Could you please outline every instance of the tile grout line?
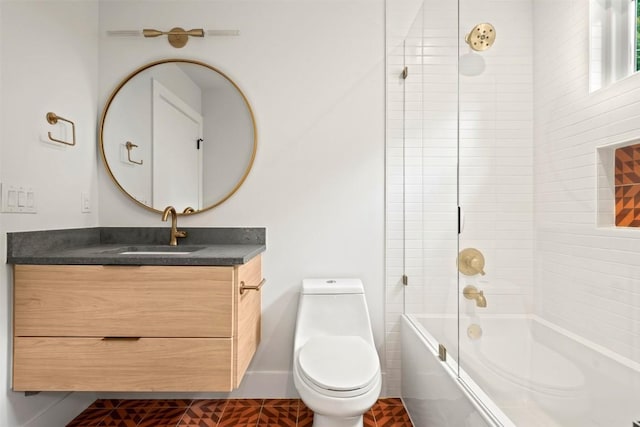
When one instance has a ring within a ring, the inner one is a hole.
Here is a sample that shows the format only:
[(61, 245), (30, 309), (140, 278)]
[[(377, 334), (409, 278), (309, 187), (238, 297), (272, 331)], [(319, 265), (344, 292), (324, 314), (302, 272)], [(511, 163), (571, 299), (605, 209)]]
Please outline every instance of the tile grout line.
[(256, 427), (260, 424), (260, 419), (262, 412), (262, 411), (264, 407), (264, 403), (265, 399), (262, 400), (262, 401), (256, 422)]
[(225, 403), (224, 404), (218, 420), (216, 423), (216, 427), (220, 426), (220, 425), (222, 421), (230, 400), (229, 399), (225, 399)]
[(188, 406), (185, 409), (182, 414), (182, 415), (175, 425), (174, 427), (180, 427), (180, 425), (183, 419), (193, 404), (195, 400), (196, 399), (192, 399)]

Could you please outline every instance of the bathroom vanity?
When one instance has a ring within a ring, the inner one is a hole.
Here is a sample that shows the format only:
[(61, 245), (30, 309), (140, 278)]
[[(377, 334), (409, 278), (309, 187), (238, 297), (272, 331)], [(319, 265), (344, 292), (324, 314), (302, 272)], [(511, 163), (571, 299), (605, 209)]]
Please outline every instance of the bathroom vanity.
[[(263, 229), (224, 240), (222, 234), (208, 235), (206, 229), (187, 229), (193, 239), (182, 246), (170, 247), (154, 240), (166, 238), (167, 229), (148, 229), (145, 237), (119, 229), (60, 230), (53, 232), (65, 237), (55, 245), (55, 238), (38, 239), (38, 234), (48, 232), (14, 233), (9, 235), (8, 262), (14, 265), (14, 302), (13, 391), (229, 391), (238, 387), (260, 341), (262, 253), (265, 249)], [(37, 240), (38, 251), (29, 250)]]

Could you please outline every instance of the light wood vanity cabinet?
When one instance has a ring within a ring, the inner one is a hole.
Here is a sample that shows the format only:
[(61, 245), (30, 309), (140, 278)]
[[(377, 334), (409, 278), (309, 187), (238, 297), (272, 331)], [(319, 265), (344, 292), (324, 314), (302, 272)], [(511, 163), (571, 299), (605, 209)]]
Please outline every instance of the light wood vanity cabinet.
[(260, 341), (261, 291), (247, 290), (241, 293), (241, 285), (257, 286), (263, 281), (261, 259), (260, 254), (244, 265), (224, 267), (194, 266), (109, 266), (87, 265), (16, 265), (14, 269), (14, 330), (13, 391), (229, 391), (238, 387)]

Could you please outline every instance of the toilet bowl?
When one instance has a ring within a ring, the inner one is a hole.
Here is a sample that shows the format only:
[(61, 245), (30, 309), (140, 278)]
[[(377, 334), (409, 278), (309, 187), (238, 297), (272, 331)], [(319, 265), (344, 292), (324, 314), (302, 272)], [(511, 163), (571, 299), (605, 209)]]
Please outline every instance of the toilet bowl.
[(381, 389), (381, 375), (379, 358), (375, 347), (362, 282), (357, 279), (304, 279), (302, 285), (298, 309), (294, 343), (293, 374), (295, 386), (302, 400), (314, 413), (314, 427), (363, 427), (363, 414), (378, 400)]

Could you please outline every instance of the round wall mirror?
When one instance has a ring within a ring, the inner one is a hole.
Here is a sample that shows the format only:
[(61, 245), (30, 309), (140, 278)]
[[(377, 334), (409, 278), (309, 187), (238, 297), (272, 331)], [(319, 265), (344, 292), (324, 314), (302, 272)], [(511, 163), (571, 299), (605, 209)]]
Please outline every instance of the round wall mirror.
[(99, 138), (102, 156), (109, 173), (118, 187), (138, 204), (158, 212), (171, 205), (180, 213), (195, 213), (216, 207), (233, 195), (246, 179), (254, 160), (257, 146), (256, 126), (252, 110), (245, 96), (234, 82), (222, 72), (202, 62), (180, 59), (172, 59), (153, 62), (134, 71), (119, 84), (106, 103), (101, 120)]

